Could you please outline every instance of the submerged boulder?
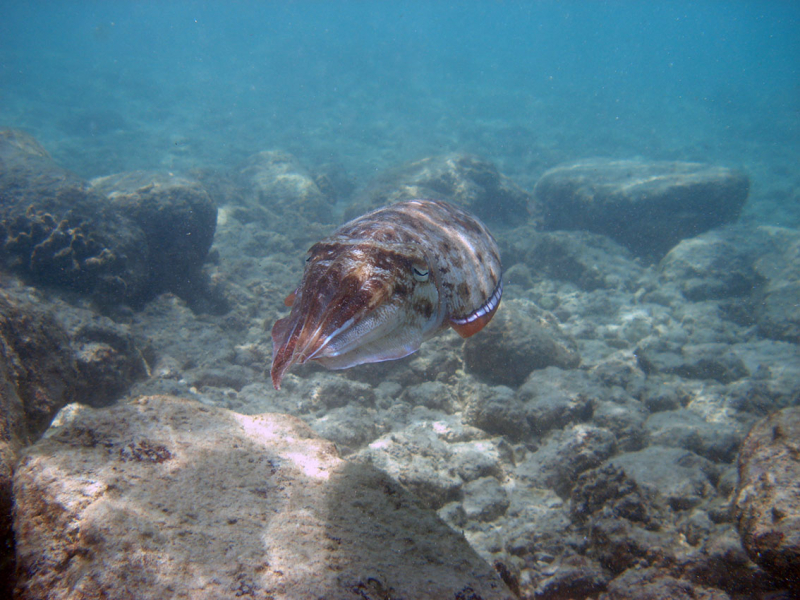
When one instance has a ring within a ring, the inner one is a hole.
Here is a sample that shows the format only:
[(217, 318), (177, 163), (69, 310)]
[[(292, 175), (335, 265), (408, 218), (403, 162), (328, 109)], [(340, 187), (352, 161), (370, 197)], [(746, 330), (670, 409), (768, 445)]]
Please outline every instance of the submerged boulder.
[(348, 214), (348, 218), (397, 201), (415, 198), (443, 199), (460, 205), (488, 223), (518, 224), (527, 220), (530, 195), (506, 177), (490, 162), (474, 156), (454, 153), (440, 156), (434, 156), (406, 164), (382, 174), (365, 192)]
[(502, 581), (466, 542), (387, 475), (369, 465), (341, 460), (333, 444), (318, 437), (297, 418), (274, 414), (247, 416), (172, 397), (152, 396), (99, 411), (74, 405), (64, 410), (47, 436), (25, 452), (15, 476), (17, 556), (19, 579), (15, 593), (24, 598), (136, 597), (145, 600), (183, 595), (194, 598), (246, 597), (282, 599), (305, 598), (460, 598), (511, 599)]
[(741, 357), (726, 343), (683, 344), (666, 341), (649, 335), (638, 344), (635, 352), (639, 367), (649, 375), (677, 375), (685, 379), (714, 380), (726, 384), (745, 378), (751, 374)]
[(692, 600), (696, 599), (711, 600), (731, 600), (731, 596), (721, 590), (703, 585), (702, 581), (679, 578), (670, 574), (668, 570), (652, 567), (647, 568), (631, 568), (609, 583), (607, 591), (599, 596), (600, 600)]
[(755, 260), (754, 269), (766, 281), (756, 298), (756, 309), (755, 316), (760, 333), (766, 337), (800, 344), (800, 266), (800, 231), (775, 227), (759, 227), (759, 234), (768, 237), (771, 247), (771, 252), (765, 252)]
[(2, 130), (0, 134), (0, 257), (0, 264), (36, 282), (73, 288), (98, 298), (119, 300), (140, 294), (146, 286), (148, 271), (145, 234), (139, 227), (81, 179), (55, 164), (46, 152), (30, 135), (14, 130)]
[(623, 453), (613, 457), (608, 462), (621, 469), (644, 490), (651, 494), (659, 494), (673, 510), (688, 510), (715, 498), (717, 494), (712, 482), (718, 478), (718, 467), (710, 461), (690, 451), (678, 448), (670, 448), (652, 445), (640, 451)]
[(659, 265), (660, 277), (667, 282), (676, 284), (686, 298), (694, 301), (743, 299), (749, 312), (745, 315), (748, 322), (753, 321), (758, 327), (759, 333), (765, 337), (797, 343), (800, 339), (800, 304), (797, 300), (800, 296), (800, 230), (770, 226), (762, 226), (757, 228), (725, 227), (681, 242), (668, 252)]
[(635, 290), (644, 268), (629, 251), (605, 236), (582, 231), (541, 232), (529, 224), (506, 232), (499, 241), (504, 264), (514, 265), (516, 261), (528, 268), (529, 278), (526, 286), (524, 278), (521, 283), (515, 278), (516, 273), (513, 266), (504, 274), (504, 281), (510, 284), (522, 283), (523, 287), (531, 287), (533, 277), (572, 282), (582, 290), (610, 289)]
[(11, 530), (12, 495), (12, 476), (19, 452), (47, 428), (56, 412), (73, 399), (79, 383), (79, 371), (66, 334), (52, 316), (29, 305), (23, 305), (4, 292), (0, 292), (0, 596), (10, 597), (10, 581), (13, 570), (13, 555), (9, 551), (13, 546)]
[(196, 181), (166, 173), (135, 171), (106, 176), (92, 180), (92, 188), (107, 197), (110, 204), (136, 223), (145, 234), (148, 254), (148, 286), (153, 289), (179, 291), (196, 279), (214, 238), (217, 218), (217, 208), (205, 189)]
[(0, 264), (39, 284), (69, 288), (102, 302), (142, 302), (165, 290), (186, 294), (207, 255), (216, 228), (216, 208), (205, 190), (196, 182), (166, 174), (140, 172), (126, 173), (95, 179), (91, 185), (55, 164), (32, 136), (13, 130), (2, 130), (0, 137)]
[(125, 394), (136, 381), (145, 378), (148, 373), (148, 367), (142, 354), (127, 327), (104, 317), (87, 318), (85, 314), (83, 319), (78, 320), (73, 318), (68, 329), (79, 374), (79, 383), (76, 397), (83, 403), (92, 406), (104, 406), (112, 404)]
[(502, 303), (491, 323), (478, 335), (468, 338), (464, 344), (464, 361), (468, 372), (493, 384), (514, 387), (521, 385), (534, 370), (553, 366), (565, 369), (577, 368), (581, 361), (576, 342), (561, 330), (555, 317), (526, 300), (512, 299)]
[(329, 223), (333, 220), (332, 199), (325, 195), (311, 175), (292, 154), (281, 151), (263, 151), (253, 155), (247, 159), (237, 168), (234, 178), (243, 190), (243, 206), (235, 212), (241, 220), (271, 221), (275, 215), (295, 218), (299, 217), (308, 223)]
[(777, 412), (757, 423), (747, 436), (740, 452), (738, 466), (739, 480), (733, 504), (733, 512), (743, 544), (751, 559), (773, 575), (783, 584), (800, 592), (800, 407), (790, 407)]
[(669, 251), (659, 264), (660, 275), (666, 282), (675, 282), (686, 298), (693, 301), (715, 300), (729, 298), (746, 297), (751, 294), (762, 284), (763, 280), (755, 270), (753, 264), (759, 246), (763, 247), (759, 235), (754, 232), (736, 228), (724, 228), (682, 241)]
[(659, 258), (680, 241), (721, 225), (736, 221), (748, 196), (749, 180), (746, 175), (736, 170), (699, 163), (679, 162), (650, 162), (639, 160), (588, 159), (555, 167), (544, 174), (535, 185), (534, 196), (542, 212), (545, 228), (551, 230), (584, 230), (608, 236), (637, 254), (649, 258)]

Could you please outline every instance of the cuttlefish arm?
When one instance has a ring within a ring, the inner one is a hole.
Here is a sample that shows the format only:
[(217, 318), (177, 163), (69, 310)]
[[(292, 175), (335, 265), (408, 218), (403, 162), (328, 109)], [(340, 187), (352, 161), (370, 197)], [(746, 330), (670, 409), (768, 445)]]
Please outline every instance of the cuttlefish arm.
[(273, 384), (277, 389), (285, 373), (292, 365), (315, 360), (329, 368), (340, 369), (364, 363), (401, 358), (417, 349), (428, 329), (432, 327), (438, 293), (432, 280), (419, 281), (421, 272), (429, 272), (424, 256), (418, 248), (364, 241), (339, 240), (335, 243), (327, 241), (312, 248), (301, 285), (287, 300), (293, 302), (289, 316), (276, 322), (272, 329), (273, 347), (273, 361), (271, 373)]

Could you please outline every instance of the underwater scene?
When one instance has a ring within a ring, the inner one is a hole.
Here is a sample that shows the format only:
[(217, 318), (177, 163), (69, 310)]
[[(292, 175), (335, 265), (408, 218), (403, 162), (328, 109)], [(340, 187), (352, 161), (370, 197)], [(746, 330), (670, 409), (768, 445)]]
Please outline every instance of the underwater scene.
[(800, 3), (776, 1), (273, 1), (0, 1), (0, 599), (475, 600), (787, 600), (800, 597)]

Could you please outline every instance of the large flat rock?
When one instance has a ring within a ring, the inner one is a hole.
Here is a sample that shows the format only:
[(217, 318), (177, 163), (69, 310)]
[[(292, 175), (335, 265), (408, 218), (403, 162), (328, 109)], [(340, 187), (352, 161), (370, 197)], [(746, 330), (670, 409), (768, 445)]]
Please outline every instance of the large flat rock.
[(455, 533), (392, 479), (372, 466), (341, 460), (334, 447), (292, 416), (270, 414), (247, 416), (172, 397), (150, 396), (98, 410), (71, 405), (63, 410), (46, 436), (24, 453), (14, 480), (18, 573), (17, 597), (58, 599), (131, 598), (141, 599), (246, 597), (260, 599), (345, 598), (511, 598), (510, 593), (490, 567)]
[(721, 225), (736, 221), (749, 194), (749, 181), (746, 175), (736, 170), (700, 163), (627, 160), (590, 159), (558, 166), (546, 172), (535, 185), (534, 196), (540, 207), (546, 230), (583, 230), (606, 235), (637, 254), (650, 258), (659, 258), (680, 241)]

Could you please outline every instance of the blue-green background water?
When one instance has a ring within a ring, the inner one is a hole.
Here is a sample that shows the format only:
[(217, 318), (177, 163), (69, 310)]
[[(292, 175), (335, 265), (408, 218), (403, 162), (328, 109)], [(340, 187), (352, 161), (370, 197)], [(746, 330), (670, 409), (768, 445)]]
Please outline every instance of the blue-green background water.
[(26, 129), (41, 141), (59, 163), (85, 177), (143, 168), (181, 171), (204, 166), (231, 166), (259, 149), (289, 150), (310, 167), (331, 162), (357, 183), (406, 160), (453, 151), (474, 152), (495, 162), (502, 171), (529, 189), (544, 170), (562, 161), (598, 155), (708, 161), (746, 168), (754, 184), (744, 220), (792, 226), (800, 224), (800, 24), (800, 2), (35, 2), (2, 1), (0, 11), (0, 126)]

